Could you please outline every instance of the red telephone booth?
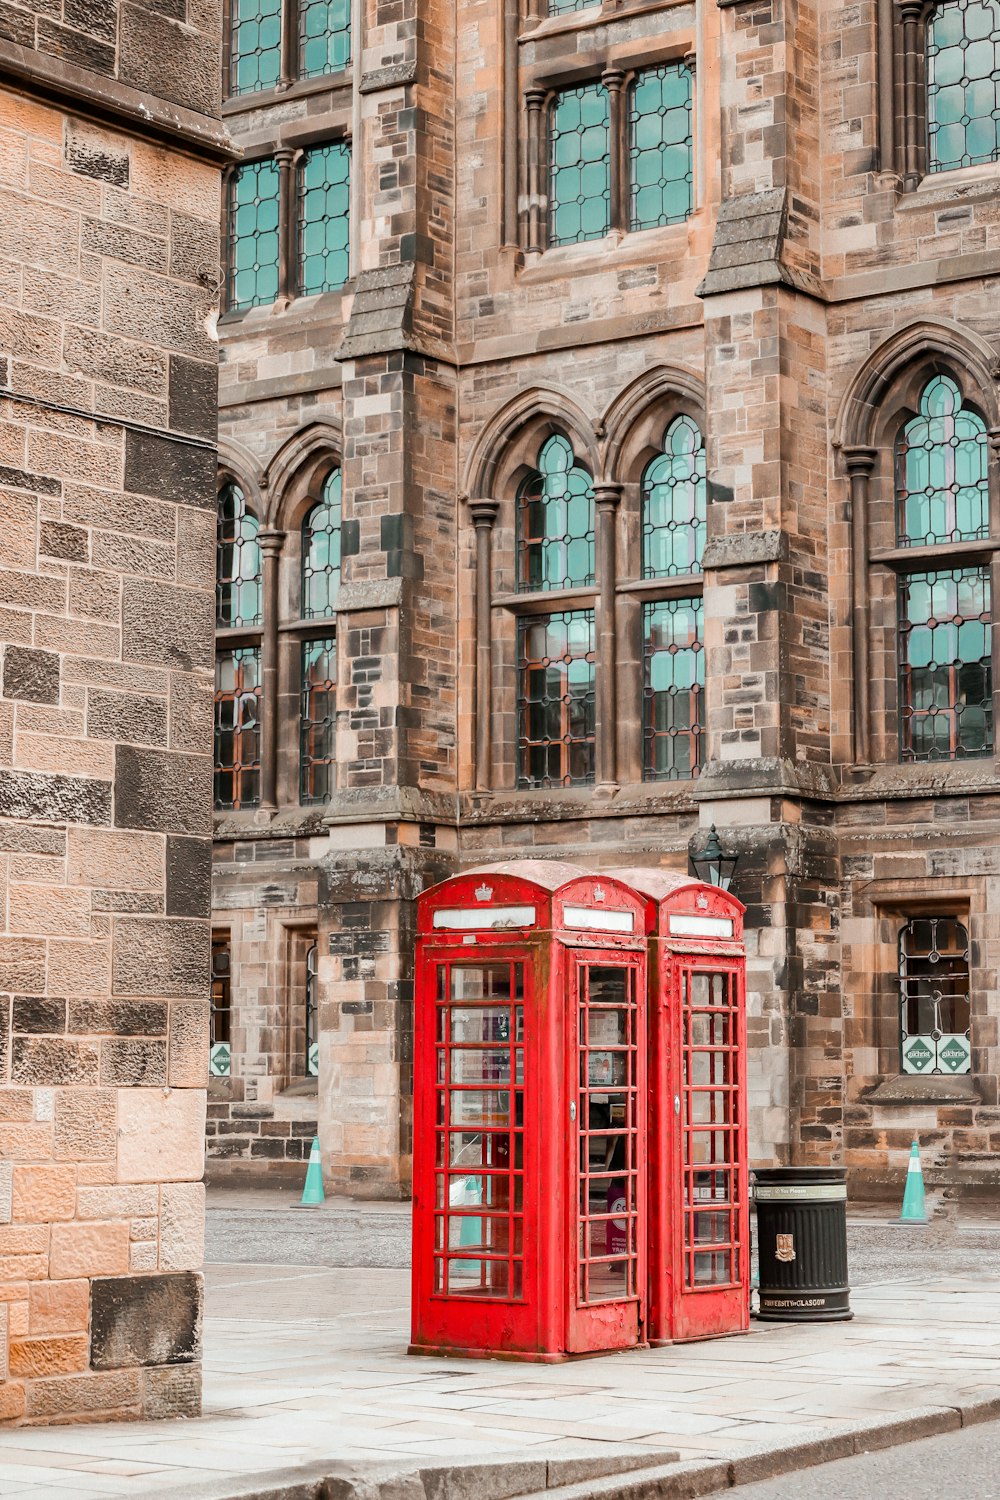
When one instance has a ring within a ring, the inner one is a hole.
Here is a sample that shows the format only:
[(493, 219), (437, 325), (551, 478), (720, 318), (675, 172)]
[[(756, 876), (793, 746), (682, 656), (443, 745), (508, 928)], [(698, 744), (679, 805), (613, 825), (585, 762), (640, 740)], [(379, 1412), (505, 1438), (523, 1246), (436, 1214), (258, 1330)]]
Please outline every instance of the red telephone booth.
[(548, 861), (519, 861), (465, 873), (428, 890), (418, 900), (414, 1070), (413, 1353), (494, 1354), (545, 1361), (645, 1342), (648, 1298), (646, 1178), (648, 1116), (646, 974), (655, 903), (619, 881)]
[(632, 869), (611, 872), (620, 880), (656, 902), (656, 922), (650, 944), (650, 1117), (649, 1121), (650, 1305), (649, 1341), (654, 1344), (708, 1338), (749, 1329), (749, 1223), (747, 1141), (744, 907), (737, 898), (715, 886), (667, 872)]

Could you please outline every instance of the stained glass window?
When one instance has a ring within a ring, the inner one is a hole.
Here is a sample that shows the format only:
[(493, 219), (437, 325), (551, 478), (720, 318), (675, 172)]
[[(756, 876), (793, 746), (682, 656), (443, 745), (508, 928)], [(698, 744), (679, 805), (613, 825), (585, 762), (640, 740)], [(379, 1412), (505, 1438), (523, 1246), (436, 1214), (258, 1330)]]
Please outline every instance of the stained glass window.
[(990, 574), (987, 567), (977, 567), (905, 574), (899, 580), (899, 687), (901, 759), (905, 761), (932, 761), (982, 757), (993, 753)]
[(904, 426), (896, 445), (897, 523), (899, 544), (920, 546), (983, 539), (989, 535), (987, 453), (986, 425), (976, 412), (963, 406), (959, 388), (948, 376), (934, 376), (922, 393), (919, 413)]
[(518, 782), (519, 787), (554, 787), (592, 784), (594, 777), (595, 710), (595, 618), (593, 610), (566, 612), (518, 621), (519, 690), (518, 713), (519, 737)]
[(261, 687), (260, 650), (255, 646), (216, 653), (214, 806), (219, 810), (239, 810), (258, 806), (260, 792), (260, 707)]
[(304, 296), (340, 288), (349, 278), (350, 147), (346, 142), (338, 141), (304, 152), (298, 171), (299, 292)]
[(591, 83), (557, 93), (552, 103), (549, 118), (549, 243), (555, 247), (603, 237), (609, 232), (610, 216), (609, 101), (607, 90), (600, 83)]
[(299, 0), (300, 56), (300, 77), (309, 78), (344, 70), (351, 59), (350, 0)]
[(899, 934), (899, 975), (901, 1006), (901, 1061), (904, 1074), (961, 1074), (971, 1072), (969, 957), (969, 939), (966, 927), (953, 916), (928, 916), (911, 919)]
[(282, 0), (233, 0), (231, 15), (230, 92), (235, 96), (271, 88), (277, 83), (280, 71), (281, 43)]
[(307, 514), (302, 530), (302, 619), (325, 618), (333, 613), (340, 582), (341, 560), (342, 479), (340, 469), (335, 469), (324, 482), (321, 500)]
[(628, 92), (629, 228), (635, 230), (680, 223), (688, 218), (692, 210), (693, 179), (692, 156), (692, 73), (684, 64), (667, 64), (638, 72)]
[(243, 311), (255, 306), (271, 304), (277, 296), (278, 288), (280, 202), (279, 197), (279, 169), (273, 158), (245, 164), (233, 172), (229, 193), (228, 234), (229, 259), (228, 274), (228, 307), (230, 311)]
[(225, 1077), (231, 1074), (231, 1026), (232, 1008), (231, 957), (229, 935), (213, 933), (212, 944), (210, 1004), (210, 1045), (209, 1074), (213, 1077)]
[(304, 806), (327, 802), (335, 785), (336, 647), (334, 637), (302, 643), (300, 725), (300, 801)]
[(927, 25), (926, 65), (928, 160), (929, 171), (944, 171), (997, 160), (1000, 122), (1000, 5), (986, 0), (951, 0), (933, 7)]
[(703, 438), (698, 425), (685, 414), (670, 422), (663, 439), (663, 452), (650, 462), (643, 475), (642, 502), (643, 576), (649, 578), (700, 572), (706, 525), (706, 465)]
[(697, 775), (701, 762), (701, 741), (703, 730), (704, 652), (702, 637), (702, 599), (696, 598), (655, 601), (644, 605), (644, 780), (682, 779)]
[(576, 462), (570, 442), (558, 433), (545, 440), (538, 455), (538, 469), (522, 483), (518, 501), (518, 585), (521, 590), (556, 589), (591, 585), (594, 580), (594, 499), (591, 476)]
[(260, 625), (262, 601), (261, 560), (258, 538), (258, 521), (247, 508), (242, 490), (231, 481), (223, 487), (219, 496), (217, 526), (217, 625), (222, 628), (237, 628)]

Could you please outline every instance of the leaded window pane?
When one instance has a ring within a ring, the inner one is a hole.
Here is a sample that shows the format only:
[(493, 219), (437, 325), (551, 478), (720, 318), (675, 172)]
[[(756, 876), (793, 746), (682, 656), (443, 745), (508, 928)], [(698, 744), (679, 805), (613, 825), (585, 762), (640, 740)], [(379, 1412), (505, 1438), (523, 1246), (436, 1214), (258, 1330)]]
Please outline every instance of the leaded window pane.
[(906, 761), (933, 761), (984, 757), (993, 753), (993, 723), (991, 649), (991, 593), (988, 567), (905, 574), (899, 580), (899, 699), (901, 760)]
[(600, 4), (600, 0), (548, 0), (548, 15), (553, 16), (567, 14), (592, 7)]
[(551, 107), (549, 121), (549, 243), (555, 247), (600, 238), (608, 233), (610, 222), (609, 98), (602, 84), (591, 83), (556, 94)]
[(261, 558), (258, 537), (259, 523), (247, 507), (242, 490), (234, 483), (227, 483), (220, 492), (217, 519), (217, 625), (222, 628), (239, 628), (259, 625), (261, 621), (262, 599)]
[(591, 585), (594, 580), (594, 498), (591, 476), (576, 462), (570, 442), (560, 434), (554, 434), (540, 447), (537, 470), (521, 486), (518, 501), (518, 585), (521, 590), (548, 590)]
[(338, 141), (305, 152), (299, 166), (298, 179), (299, 291), (303, 296), (338, 289), (349, 279), (350, 147), (347, 142)]
[(681, 414), (671, 422), (663, 438), (663, 452), (651, 461), (644, 472), (642, 485), (643, 577), (650, 578), (700, 572), (706, 525), (706, 467), (704, 443), (699, 426), (689, 417)]
[(277, 83), (280, 74), (282, 0), (233, 0), (231, 15), (230, 93), (237, 96), (271, 88)]
[(308, 513), (302, 528), (302, 618), (323, 618), (333, 614), (341, 577), (341, 554), (342, 482), (341, 471), (337, 468), (325, 480), (321, 499)]
[(232, 1051), (231, 1043), (232, 998), (231, 952), (228, 934), (220, 935), (213, 934), (210, 1001), (210, 1046), (209, 1069), (210, 1076), (221, 1077), (230, 1076)]
[(301, 78), (310, 78), (344, 70), (351, 60), (350, 0), (299, 0), (299, 65)]
[(952, 916), (924, 916), (910, 920), (899, 934), (899, 958), (901, 1063), (904, 1074), (961, 1074), (971, 1072), (969, 948), (968, 932), (964, 925)]
[(593, 610), (565, 612), (542, 617), (521, 619), (518, 626), (519, 683), (518, 714), (519, 738), (518, 787), (533, 788), (586, 785), (594, 782), (595, 726), (595, 618)]
[(988, 447), (985, 423), (976, 412), (963, 406), (960, 389), (949, 377), (937, 375), (928, 383), (921, 396), (919, 413), (904, 426), (896, 443), (897, 532), (899, 544), (923, 546), (984, 539), (989, 535)]
[(260, 787), (260, 711), (261, 689), (260, 651), (256, 646), (218, 652), (216, 660), (214, 805), (217, 810), (238, 810), (256, 807), (259, 803)]
[(680, 223), (691, 215), (693, 196), (692, 107), (693, 81), (690, 69), (683, 64), (667, 64), (638, 73), (628, 92), (629, 226), (632, 231)]
[(645, 604), (643, 614), (644, 650), (644, 780), (673, 780), (696, 776), (700, 768), (703, 725), (704, 673), (704, 648), (702, 636), (702, 600), (698, 598), (664, 600)]
[(232, 311), (242, 311), (258, 305), (268, 305), (275, 300), (278, 290), (279, 240), (279, 171), (276, 161), (269, 159), (244, 165), (233, 172), (229, 193), (228, 232), (229, 258), (228, 308)]
[(334, 638), (302, 642), (300, 725), (300, 801), (304, 806), (327, 802), (335, 786), (336, 672), (336, 644)]
[(929, 171), (943, 171), (994, 161), (1000, 158), (1000, 8), (989, 0), (950, 0), (933, 8), (927, 24), (927, 54), (926, 59), (928, 154)]

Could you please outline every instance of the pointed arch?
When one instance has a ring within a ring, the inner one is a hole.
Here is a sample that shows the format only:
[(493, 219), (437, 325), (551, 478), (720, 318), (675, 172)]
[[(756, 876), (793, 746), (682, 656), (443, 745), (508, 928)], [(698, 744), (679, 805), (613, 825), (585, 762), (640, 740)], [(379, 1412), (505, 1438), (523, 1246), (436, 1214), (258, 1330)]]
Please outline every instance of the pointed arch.
[(878, 345), (855, 375), (842, 400), (834, 430), (834, 445), (841, 449), (874, 447), (879, 438), (880, 430), (887, 416), (886, 407), (895, 387), (912, 372), (917, 382), (937, 373), (959, 376), (966, 388), (964, 394), (980, 407), (989, 428), (1000, 424), (996, 379), (997, 354), (989, 342), (973, 331), (948, 319), (924, 319), (909, 323)]
[(704, 431), (704, 383), (691, 372), (681, 367), (663, 365), (646, 370), (616, 396), (607, 408), (602, 423), (604, 435), (601, 447), (602, 479), (610, 483), (628, 482), (638, 476), (633, 472), (649, 455), (648, 450), (658, 442), (670, 421), (682, 412), (695, 420)]
[(592, 414), (584, 411), (570, 395), (554, 386), (531, 387), (520, 393), (508, 402), (487, 421), (475, 442), (466, 467), (464, 490), (472, 498), (493, 497), (500, 486), (501, 471), (515, 442), (531, 429), (561, 433), (570, 440), (578, 457), (585, 462), (595, 478), (598, 472), (599, 454), (595, 435), (596, 421)]
[(264, 514), (263, 483), (258, 464), (253, 454), (242, 444), (231, 438), (220, 437), (218, 445), (219, 471), (218, 489), (228, 482), (236, 483), (242, 491), (248, 507), (258, 520), (263, 524)]
[(342, 430), (340, 421), (326, 419), (313, 423), (292, 435), (273, 456), (267, 466), (265, 478), (267, 493), (267, 525), (285, 531), (301, 524), (301, 513), (307, 505), (319, 499), (321, 487), (331, 469), (340, 466), (342, 457)]

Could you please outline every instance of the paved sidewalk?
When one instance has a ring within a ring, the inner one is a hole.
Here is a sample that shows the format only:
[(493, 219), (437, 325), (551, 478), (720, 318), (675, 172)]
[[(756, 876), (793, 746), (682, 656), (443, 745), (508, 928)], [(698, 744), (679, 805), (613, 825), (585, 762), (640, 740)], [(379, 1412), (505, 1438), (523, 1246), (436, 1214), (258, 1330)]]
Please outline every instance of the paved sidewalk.
[(432, 1464), (614, 1454), (679, 1452), (682, 1459), (737, 1458), (848, 1431), (859, 1423), (888, 1423), (930, 1409), (967, 1407), (1000, 1395), (1000, 1280), (930, 1279), (865, 1286), (853, 1295), (853, 1323), (807, 1327), (756, 1324), (744, 1338), (598, 1357), (555, 1366), (406, 1357), (408, 1274), (399, 1270), (330, 1269), (223, 1264), (208, 1267), (209, 1309), (206, 1331), (206, 1415), (188, 1422), (8, 1430), (0, 1436), (0, 1496), (52, 1500), (155, 1496), (160, 1489), (205, 1479), (230, 1482), (235, 1494), (249, 1477), (324, 1461), (405, 1469)]

